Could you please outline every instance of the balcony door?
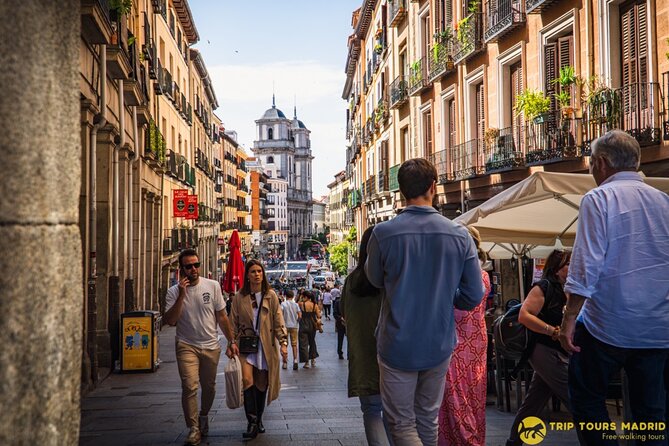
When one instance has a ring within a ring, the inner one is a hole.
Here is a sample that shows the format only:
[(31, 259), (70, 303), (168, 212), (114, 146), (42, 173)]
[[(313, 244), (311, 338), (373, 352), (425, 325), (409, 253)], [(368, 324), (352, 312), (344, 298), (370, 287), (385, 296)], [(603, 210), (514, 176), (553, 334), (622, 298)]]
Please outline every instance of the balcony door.
[(518, 96), (520, 95), (523, 89), (522, 65), (520, 61), (509, 66), (510, 74), (510, 112), (512, 127), (512, 132), (514, 143), (515, 151), (519, 151), (524, 152), (523, 129), (524, 125), (522, 113), (517, 113), (514, 109)]

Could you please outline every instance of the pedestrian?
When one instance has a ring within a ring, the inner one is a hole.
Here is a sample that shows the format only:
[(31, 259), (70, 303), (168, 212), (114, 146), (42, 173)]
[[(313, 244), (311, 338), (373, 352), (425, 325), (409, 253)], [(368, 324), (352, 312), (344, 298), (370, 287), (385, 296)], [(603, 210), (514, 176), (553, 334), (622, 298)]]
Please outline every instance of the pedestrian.
[[(455, 445), (484, 446), (486, 429), (485, 413), (487, 388), (486, 362), (487, 358), (487, 333), (485, 319), (486, 297), (490, 291), (491, 287), (488, 273), (481, 268), (481, 281), (485, 289), (484, 298), (472, 311), (454, 310), (456, 332), (458, 341), (453, 352), (446, 377), (444, 394), (439, 415), (439, 446)], [(475, 243), (480, 267), (487, 261), (487, 254), (481, 247), (481, 238), (478, 230), (471, 226), (467, 228)]]
[[(179, 267), (179, 282), (166, 291), (166, 311), (163, 318), (164, 322), (170, 325), (176, 325), (176, 356), (182, 388), (182, 407), (189, 433), (185, 442), (190, 445), (200, 445), (202, 435), (208, 435), (208, 415), (213, 403), (215, 394), (217, 369), (221, 352), (221, 347), (218, 340), (218, 326), (222, 330), (229, 344), (225, 354), (231, 357), (239, 353), (234, 341), (232, 328), (226, 312), (220, 285), (217, 281), (204, 278), (199, 276), (200, 261), (197, 252), (191, 248), (180, 252), (178, 259)], [(197, 392), (201, 386), (201, 407), (198, 413)]]
[(299, 321), (299, 360), (304, 364), (303, 368), (307, 369), (311, 368), (309, 362), (311, 362), (311, 367), (315, 367), (315, 359), (319, 356), (315, 339), (317, 327), (317, 323), (321, 316), (320, 310), (316, 302), (315, 296), (309, 291), (306, 290), (302, 292), (302, 300), (299, 305), (301, 313), (301, 317)]
[(331, 291), (330, 291), (333, 301), (339, 297), (341, 296), (341, 292), (339, 288), (340, 286), (337, 282)]
[(333, 316), (335, 319), (335, 330), (337, 333), (337, 351), (339, 359), (344, 359), (343, 352), (343, 343), (346, 332), (346, 321), (341, 312), (340, 299), (341, 301), (341, 295), (333, 302)]
[(396, 445), (436, 445), (438, 434), (438, 414), (443, 396), (445, 376), (456, 340), (453, 308), (470, 311), (480, 303), (484, 293), (479, 262), (473, 240), (466, 229), (441, 216), (431, 205), (436, 192), (438, 176), (433, 165), (424, 158), (405, 160), (398, 172), (399, 188), (407, 203), (402, 213), (391, 220), (376, 225), (369, 241), (365, 270), (370, 283), (385, 292), (377, 329), (377, 347), (380, 372), (380, 390), (393, 441)]
[[(281, 305), (287, 330), (289, 336), (293, 354), (293, 370), (298, 370), (298, 357), (297, 350), (299, 321), (301, 317), (301, 312), (299, 306), (294, 300), (294, 294), (292, 290), (288, 290), (286, 293), (286, 300)], [(287, 370), (287, 360), (284, 360), (282, 368)]]
[(531, 416), (538, 417), (551, 396), (556, 395), (569, 410), (571, 406), (568, 395), (568, 369), (569, 357), (561, 347), (558, 338), (563, 310), (566, 300), (563, 288), (569, 269), (571, 253), (563, 251), (555, 250), (546, 259), (541, 280), (534, 284), (523, 303), (519, 315), (518, 321), (534, 333), (529, 360), (533, 373), (529, 389), (517, 413), (511, 428), (507, 446), (519, 446), (523, 444), (519, 436), (518, 427), (525, 418)]
[[(669, 196), (644, 183), (637, 171), (640, 161), (640, 146), (634, 137), (621, 130), (612, 130), (594, 141), (591, 146), (590, 171), (598, 185), (584, 196), (580, 204), (577, 232), (565, 290), (569, 295), (560, 333), (561, 346), (571, 355), (568, 382), (574, 418), (577, 427), (581, 429), (580, 423), (594, 423), (595, 429), (581, 431), (588, 445), (617, 444), (616, 431), (604, 423), (610, 422), (605, 403), (609, 381), (624, 368), (628, 379), (632, 419), (639, 424), (666, 421), (663, 373), (669, 353), (669, 229)], [(652, 436), (660, 436), (665, 432), (654, 425), (643, 431), (635, 429), (633, 424), (630, 435), (647, 437), (646, 445), (666, 444), (666, 439), (658, 440)]]
[[(283, 361), (287, 361), (287, 332), (278, 298), (268, 283), (262, 263), (257, 260), (249, 260), (245, 266), (243, 287), (233, 298), (231, 318), (235, 338), (240, 342), (243, 387), (244, 407), (247, 420), (247, 430), (243, 435), (243, 439), (251, 439), (265, 432), (262, 420), (265, 406), (278, 398), (280, 390), (279, 361), (278, 343)], [(242, 342), (248, 336), (256, 338), (255, 348), (247, 350)]]
[(330, 314), (332, 306), (333, 299), (332, 295), (328, 289), (324, 288), (322, 300), (323, 304), (324, 314), (327, 320), (331, 320), (330, 318)]
[(376, 360), (377, 354), (375, 332), (381, 307), (382, 291), (370, 284), (364, 271), (364, 266), (367, 256), (367, 245), (373, 230), (374, 226), (370, 226), (364, 232), (360, 242), (358, 263), (354, 271), (349, 274), (345, 282), (343, 291), (340, 298), (335, 299), (342, 314), (345, 319), (348, 332), (347, 341), (348, 367), (348, 397), (359, 397), (367, 441), (370, 446), (389, 446), (388, 432), (383, 417), (383, 409), (379, 385), (379, 366)]

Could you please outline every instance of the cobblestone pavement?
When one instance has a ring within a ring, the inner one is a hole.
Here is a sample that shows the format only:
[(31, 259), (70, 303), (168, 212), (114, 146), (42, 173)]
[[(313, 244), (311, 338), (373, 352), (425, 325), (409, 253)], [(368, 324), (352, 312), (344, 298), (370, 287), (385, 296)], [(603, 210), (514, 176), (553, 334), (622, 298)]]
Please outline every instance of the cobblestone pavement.
[[(188, 433), (182, 414), (180, 398), (181, 391), (174, 351), (174, 327), (165, 327), (160, 334), (160, 357), (162, 362), (157, 372), (144, 374), (112, 374), (82, 400), (80, 445), (182, 445)], [(267, 432), (251, 442), (255, 445), (284, 445), (299, 446), (362, 445), (366, 444), (362, 419), (357, 398), (347, 398), (347, 360), (338, 360), (336, 352), (336, 338), (333, 321), (325, 321), (325, 333), (316, 336), (320, 355), (315, 369), (281, 370), (282, 389), (279, 399), (266, 408), (264, 419)], [(222, 357), (219, 369), (216, 398), (210, 414), (210, 435), (203, 438), (202, 445), (229, 445), (242, 444), (241, 435), (247, 426), (243, 409), (231, 410), (226, 407), (223, 368), (227, 358)], [(504, 445), (514, 414), (497, 410), (493, 404), (487, 407), (487, 445)], [(544, 446), (577, 444), (575, 432), (557, 432), (551, 431), (540, 445)], [(544, 420), (560, 421), (568, 419), (564, 411), (559, 413), (545, 413)]]

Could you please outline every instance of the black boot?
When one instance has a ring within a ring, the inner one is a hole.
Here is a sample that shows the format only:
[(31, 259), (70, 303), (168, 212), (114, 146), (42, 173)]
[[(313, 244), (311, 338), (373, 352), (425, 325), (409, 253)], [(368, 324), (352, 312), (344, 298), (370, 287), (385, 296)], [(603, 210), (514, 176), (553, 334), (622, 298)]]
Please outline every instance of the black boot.
[(264, 412), (266, 401), (267, 390), (261, 392), (260, 390), (256, 388), (256, 401), (257, 415), (258, 433), (265, 434), (265, 429), (262, 423), (262, 416)]
[(243, 435), (243, 439), (253, 439), (257, 437), (258, 431), (258, 425), (256, 396), (257, 390), (255, 386), (252, 386), (244, 391), (244, 408), (248, 423), (247, 430)]

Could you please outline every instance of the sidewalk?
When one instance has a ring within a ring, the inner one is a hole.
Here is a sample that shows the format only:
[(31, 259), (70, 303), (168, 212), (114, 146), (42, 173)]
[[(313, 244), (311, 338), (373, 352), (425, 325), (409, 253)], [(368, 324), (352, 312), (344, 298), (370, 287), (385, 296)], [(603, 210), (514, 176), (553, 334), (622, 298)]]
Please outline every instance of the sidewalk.
[[(156, 373), (123, 375), (113, 374), (82, 400), (80, 444), (94, 446), (115, 445), (182, 445), (188, 433), (181, 410), (181, 390), (174, 350), (174, 327), (165, 327), (160, 334), (160, 356), (162, 363)], [(267, 432), (251, 442), (255, 445), (328, 446), (335, 445), (366, 445), (362, 418), (357, 398), (347, 398), (347, 361), (337, 359), (334, 321), (325, 321), (325, 333), (316, 335), (320, 356), (315, 369), (281, 370), (282, 389), (280, 397), (265, 409), (264, 422)], [(210, 416), (210, 435), (203, 438), (202, 445), (242, 445), (241, 433), (247, 428), (243, 409), (231, 410), (226, 407), (223, 368), (227, 359), (222, 355), (217, 382), (217, 394)], [(487, 445), (503, 445), (513, 418), (513, 413), (500, 412), (493, 406), (487, 406)], [(540, 445), (545, 446), (578, 444), (573, 432), (550, 432)], [(567, 419), (563, 412), (549, 415), (556, 421)]]

